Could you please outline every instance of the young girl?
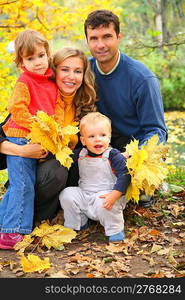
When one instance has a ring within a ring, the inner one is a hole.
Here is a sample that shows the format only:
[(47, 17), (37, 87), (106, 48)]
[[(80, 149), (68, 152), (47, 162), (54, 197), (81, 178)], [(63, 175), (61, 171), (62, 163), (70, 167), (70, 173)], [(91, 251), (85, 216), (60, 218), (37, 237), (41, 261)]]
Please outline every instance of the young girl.
[(130, 182), (130, 176), (127, 169), (124, 156), (116, 149), (110, 147), (111, 131), (111, 122), (106, 116), (101, 114), (98, 112), (92, 112), (83, 117), (80, 122), (80, 127), (81, 141), (84, 147), (84, 148), (76, 150), (74, 154), (74, 166), (78, 171), (79, 177), (78, 186), (69, 187), (63, 190), (59, 196), (61, 206), (64, 211), (64, 226), (77, 230), (86, 229), (88, 226), (88, 218), (100, 221), (101, 225), (104, 226), (106, 236), (108, 236), (110, 242), (117, 242), (125, 239), (124, 228), (123, 209), (127, 203), (124, 195)]
[[(13, 94), (10, 100), (8, 109), (12, 116), (3, 127), (3, 129), (9, 141), (15, 144), (24, 145), (28, 142), (26, 138), (29, 132), (32, 121), (32, 116), (39, 111), (43, 111), (49, 115), (54, 115), (56, 119), (62, 127), (64, 120), (64, 105), (60, 98), (56, 84), (50, 79), (53, 73), (50, 67), (50, 51), (48, 41), (39, 33), (32, 30), (26, 30), (18, 34), (15, 43), (15, 61), (18, 68), (21, 67), (23, 71), (18, 79), (14, 89)], [(37, 160), (32, 158), (24, 158), (19, 156), (7, 155), (7, 163), (9, 182), (9, 187), (0, 204), (0, 248), (5, 249), (12, 249), (16, 243), (22, 240), (24, 234), (29, 234), (32, 232), (34, 208), (36, 174)]]

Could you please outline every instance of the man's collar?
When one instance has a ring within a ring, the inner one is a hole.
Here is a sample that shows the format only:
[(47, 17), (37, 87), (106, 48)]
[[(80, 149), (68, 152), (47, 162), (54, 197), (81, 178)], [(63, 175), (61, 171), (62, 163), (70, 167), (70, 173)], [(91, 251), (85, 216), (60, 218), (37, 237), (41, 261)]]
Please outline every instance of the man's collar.
[(115, 65), (108, 73), (104, 73), (101, 69), (99, 65), (97, 59), (96, 61), (96, 65), (99, 72), (103, 75), (108, 75), (112, 73), (117, 67), (120, 61), (120, 52), (118, 49), (118, 57), (117, 61)]

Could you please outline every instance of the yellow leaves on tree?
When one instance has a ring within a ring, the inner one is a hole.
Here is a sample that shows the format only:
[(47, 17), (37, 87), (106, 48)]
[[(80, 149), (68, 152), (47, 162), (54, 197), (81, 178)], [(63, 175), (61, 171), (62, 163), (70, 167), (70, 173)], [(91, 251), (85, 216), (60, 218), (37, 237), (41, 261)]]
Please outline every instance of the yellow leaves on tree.
[(74, 152), (68, 147), (70, 140), (71, 136), (76, 134), (79, 130), (76, 123), (61, 128), (58, 123), (54, 119), (54, 117), (48, 115), (42, 111), (38, 111), (35, 117), (33, 117), (33, 121), (31, 127), (31, 131), (27, 137), (33, 143), (40, 143), (43, 149), (48, 151), (55, 155), (57, 160), (64, 166), (70, 168), (73, 159), (69, 156)]
[(130, 155), (126, 163), (129, 173), (131, 176), (131, 182), (127, 190), (126, 195), (126, 199), (129, 200), (133, 199), (135, 202), (139, 202), (139, 196), (142, 190), (146, 195), (153, 195), (155, 190), (159, 188), (160, 185), (164, 179), (167, 175), (168, 171), (167, 166), (162, 158), (165, 158), (168, 151), (168, 146), (162, 144), (158, 144), (159, 140), (158, 135), (154, 135), (149, 139), (147, 144), (140, 147), (140, 149), (138, 148), (139, 140), (130, 141), (132, 142), (126, 146), (126, 152)]
[(21, 266), (23, 270), (23, 272), (27, 273), (34, 272), (39, 272), (39, 273), (45, 270), (48, 270), (51, 266), (50, 262), (48, 257), (44, 258), (43, 260), (41, 259), (37, 256), (32, 254), (28, 254), (27, 259), (23, 254), (20, 261)]

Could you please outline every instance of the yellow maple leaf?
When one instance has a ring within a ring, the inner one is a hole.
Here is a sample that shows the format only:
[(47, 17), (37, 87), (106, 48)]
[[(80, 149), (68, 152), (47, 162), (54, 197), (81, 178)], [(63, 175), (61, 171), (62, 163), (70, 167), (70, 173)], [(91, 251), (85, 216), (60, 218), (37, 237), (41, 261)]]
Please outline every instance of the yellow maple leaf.
[(126, 196), (125, 194), (127, 200), (129, 200), (134, 199), (137, 203), (139, 200), (140, 191), (139, 188), (137, 186), (132, 184), (132, 182), (131, 182), (128, 187), (126, 192)]
[(34, 238), (31, 237), (31, 235), (24, 235), (24, 236), (23, 240), (17, 243), (16, 244), (14, 247), (15, 250), (19, 250), (18, 253), (19, 254), (23, 253), (28, 246), (33, 242)]
[(71, 150), (68, 146), (70, 141), (70, 137), (75, 134), (77, 134), (79, 130), (77, 126), (78, 122), (73, 122), (73, 123), (62, 128), (55, 120), (53, 116), (48, 115), (42, 111), (38, 111), (36, 115), (34, 116), (29, 135), (26, 137), (33, 143), (37, 143), (41, 144), (42, 148), (50, 152), (55, 155), (57, 160), (65, 167), (70, 168), (71, 164), (72, 164), (72, 160), (70, 156), (73, 152)]
[(70, 135), (68, 136), (73, 135), (75, 134), (79, 131), (77, 127), (72, 125), (68, 125), (64, 127), (63, 127), (61, 131), (62, 136)]
[(52, 226), (47, 223), (48, 222), (43, 222), (39, 227), (35, 227), (35, 228), (31, 234), (31, 236), (37, 236), (41, 238), (41, 242), (43, 246), (45, 246), (49, 249), (52, 247), (56, 249), (64, 243), (70, 243), (72, 239), (74, 239), (75, 238), (77, 234), (73, 229), (67, 228), (61, 225), (57, 224)]
[(21, 267), (22, 265), (23, 272), (27, 273), (34, 272), (41, 272), (45, 270), (48, 270), (51, 266), (50, 261), (49, 263), (49, 258), (47, 257), (42, 260), (37, 256), (32, 254), (28, 254), (27, 259), (23, 254), (20, 261)]
[(47, 247), (49, 250), (52, 247), (56, 249), (60, 247), (63, 243), (70, 243), (73, 238), (75, 238), (76, 234), (76, 232), (69, 228), (62, 227), (64, 228), (51, 234), (49, 234), (43, 237), (42, 241), (42, 245)]
[(155, 191), (160, 185), (166, 176), (167, 176), (168, 170), (166, 163), (162, 160), (165, 158), (168, 151), (169, 147), (163, 144), (159, 144), (159, 139), (158, 135), (154, 135), (148, 140), (147, 144), (143, 145), (139, 148), (138, 146), (139, 144), (138, 140), (134, 140), (129, 143), (126, 147), (126, 152), (130, 155), (126, 163), (129, 173), (131, 176), (131, 182), (127, 189), (126, 194), (126, 199), (129, 200), (133, 199), (136, 202), (138, 202), (141, 191), (148, 195), (153, 195)]
[(40, 123), (34, 122), (33, 122), (31, 127), (31, 131), (27, 137), (27, 138), (31, 140), (32, 143), (37, 143), (41, 144), (42, 148), (45, 150), (49, 151), (54, 154), (57, 150), (57, 145), (53, 140), (48, 133), (48, 131), (43, 128), (39, 127), (41, 125), (37, 125)]
[(61, 164), (66, 166), (68, 168), (70, 167), (73, 161), (71, 157), (69, 156), (73, 153), (72, 151), (69, 147), (65, 146), (61, 149), (63, 150), (58, 151), (56, 154), (56, 159), (60, 161)]

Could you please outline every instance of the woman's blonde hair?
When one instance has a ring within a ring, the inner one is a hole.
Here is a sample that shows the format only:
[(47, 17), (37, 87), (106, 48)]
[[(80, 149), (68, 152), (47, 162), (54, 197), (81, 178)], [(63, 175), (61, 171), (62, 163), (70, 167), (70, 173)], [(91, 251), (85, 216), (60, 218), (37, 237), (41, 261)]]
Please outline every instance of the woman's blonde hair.
[(109, 128), (110, 134), (111, 135), (112, 128), (111, 125), (111, 121), (108, 117), (104, 115), (99, 112), (90, 112), (84, 116), (80, 121), (79, 130), (80, 128), (80, 133), (82, 136), (83, 130), (87, 124), (94, 124), (92, 125), (96, 126), (96, 123), (100, 122), (104, 122), (105, 125)]
[(74, 99), (75, 109), (76, 113), (75, 120), (78, 121), (85, 115), (89, 112), (91, 111), (95, 111), (97, 110), (95, 102), (97, 101), (95, 87), (95, 78), (93, 72), (92, 74), (90, 63), (84, 52), (79, 49), (69, 47), (65, 47), (57, 51), (53, 56), (52, 65), (55, 74), (56, 76), (56, 70), (57, 66), (61, 64), (64, 60), (70, 57), (78, 57), (83, 61), (84, 71), (83, 79), (82, 84), (76, 92)]
[(40, 45), (44, 46), (45, 49), (48, 57), (49, 65), (51, 60), (50, 47), (48, 41), (46, 40), (42, 34), (36, 31), (31, 29), (28, 29), (23, 31), (18, 34), (15, 40), (15, 57), (14, 61), (15, 61), (17, 67), (20, 67), (22, 63), (23, 58), (22, 60), (23, 55), (25, 56), (29, 56), (34, 54), (35, 48), (36, 45)]

